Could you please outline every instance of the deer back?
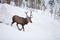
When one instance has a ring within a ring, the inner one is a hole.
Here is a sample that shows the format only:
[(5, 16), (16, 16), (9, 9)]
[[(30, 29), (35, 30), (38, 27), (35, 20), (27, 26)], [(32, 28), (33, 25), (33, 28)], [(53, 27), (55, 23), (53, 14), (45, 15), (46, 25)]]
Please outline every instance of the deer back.
[(25, 18), (21, 17), (20, 17), (16, 15), (14, 16), (12, 17), (14, 18), (12, 18), (14, 22), (19, 23), (23, 23), (23, 19)]

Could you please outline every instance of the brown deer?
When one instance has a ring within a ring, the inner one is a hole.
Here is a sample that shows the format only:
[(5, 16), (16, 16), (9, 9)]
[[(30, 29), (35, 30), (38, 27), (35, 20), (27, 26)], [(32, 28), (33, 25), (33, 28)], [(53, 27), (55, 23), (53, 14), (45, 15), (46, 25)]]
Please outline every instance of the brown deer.
[[(12, 24), (16, 22), (17, 24), (16, 23), (18, 30), (20, 30), (20, 32), (23, 28), (23, 31), (25, 31), (24, 26), (25, 25), (29, 23), (29, 22), (32, 23), (31, 17), (32, 19), (32, 14), (30, 12), (30, 18), (27, 14), (29, 12), (26, 12), (26, 17), (27, 18), (20, 17), (16, 15), (15, 14), (12, 18), (12, 20), (11, 27), (12, 25)], [(18, 24), (23, 25), (22, 26), (22, 28), (21, 29), (18, 27)]]

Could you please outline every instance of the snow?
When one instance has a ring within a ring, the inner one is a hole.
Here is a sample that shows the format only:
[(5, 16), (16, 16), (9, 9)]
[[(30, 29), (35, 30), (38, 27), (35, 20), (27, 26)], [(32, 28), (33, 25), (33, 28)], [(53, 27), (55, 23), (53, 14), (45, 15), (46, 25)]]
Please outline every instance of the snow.
[[(25, 8), (19, 7), (21, 8), (13, 6), (6, 4), (0, 4), (0, 15), (1, 13), (0, 18), (1, 18), (0, 21), (4, 22), (5, 23), (0, 23), (0, 40), (60, 40), (60, 25), (59, 21), (53, 19), (53, 17), (51, 17), (50, 12), (49, 13), (48, 9), (45, 11), (37, 10), (39, 11), (35, 10), (32, 12), (33, 16), (32, 21), (34, 23), (30, 23), (27, 25), (25, 25), (25, 32), (21, 31), (18, 30), (16, 26), (16, 23), (13, 24), (13, 26), (10, 25), (12, 21), (13, 20), (11, 20), (13, 15), (18, 15), (19, 16), (26, 17), (25, 14), (26, 11), (28, 11), (30, 10)], [(7, 23), (8, 23), (8, 25), (4, 24)], [(28, 14), (29, 16), (30, 11)], [(22, 26), (20, 25), (19, 25), (20, 27)], [(4, 19), (4, 20), (3, 21), (3, 19)]]

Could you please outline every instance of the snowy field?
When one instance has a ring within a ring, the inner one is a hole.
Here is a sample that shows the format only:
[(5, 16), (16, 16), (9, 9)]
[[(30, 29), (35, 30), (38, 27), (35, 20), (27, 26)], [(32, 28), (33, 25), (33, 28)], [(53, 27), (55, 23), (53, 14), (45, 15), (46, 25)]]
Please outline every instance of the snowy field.
[[(55, 18), (51, 17), (50, 13), (49, 13), (48, 9), (44, 11), (38, 10), (33, 10), (32, 15), (33, 15), (32, 22), (33, 23), (29, 23), (28, 25), (25, 25), (25, 32), (21, 31), (18, 30), (16, 26), (16, 23), (13, 24), (13, 26), (11, 26), (12, 18), (13, 15), (18, 15), (19, 16), (26, 17), (25, 12), (28, 11), (32, 10), (31, 9), (19, 7), (21, 8), (18, 7), (15, 7), (7, 4), (0, 4), (0, 21), (4, 22), (2, 23), (0, 23), (0, 40), (60, 40), (60, 25), (59, 21), (53, 19)], [(31, 13), (29, 11), (28, 15)], [(19, 25), (20, 27), (22, 26), (20, 25)], [(8, 25), (7, 26), (7, 24), (8, 24)]]

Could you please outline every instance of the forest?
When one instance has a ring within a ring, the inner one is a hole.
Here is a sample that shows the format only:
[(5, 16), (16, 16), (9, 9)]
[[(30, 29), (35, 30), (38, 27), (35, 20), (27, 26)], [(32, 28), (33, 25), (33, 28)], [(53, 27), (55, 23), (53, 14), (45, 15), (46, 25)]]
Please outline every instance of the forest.
[(60, 0), (0, 0), (0, 40), (60, 40)]

